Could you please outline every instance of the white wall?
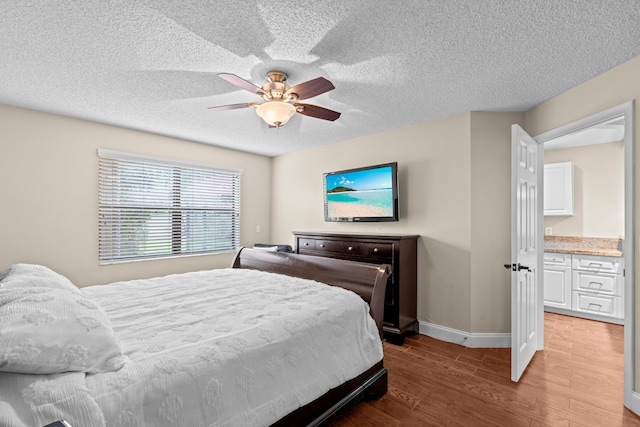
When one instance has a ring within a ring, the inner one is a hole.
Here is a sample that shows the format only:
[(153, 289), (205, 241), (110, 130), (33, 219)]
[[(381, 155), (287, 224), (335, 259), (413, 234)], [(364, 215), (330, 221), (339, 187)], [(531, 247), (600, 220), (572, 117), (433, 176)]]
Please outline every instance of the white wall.
[[(179, 272), (228, 266), (233, 254), (184, 257), (175, 259), (136, 262), (98, 267), (97, 239), (98, 210), (98, 167), (97, 148), (100, 147), (209, 164), (244, 169), (241, 181), (241, 243), (248, 246), (259, 240), (270, 240), (271, 162), (269, 158), (151, 134), (4, 105), (0, 105), (0, 272), (14, 263), (25, 262), (43, 264), (70, 278), (78, 286), (106, 283), (118, 280), (156, 276)], [(261, 225), (261, 234), (255, 234), (255, 225)]]

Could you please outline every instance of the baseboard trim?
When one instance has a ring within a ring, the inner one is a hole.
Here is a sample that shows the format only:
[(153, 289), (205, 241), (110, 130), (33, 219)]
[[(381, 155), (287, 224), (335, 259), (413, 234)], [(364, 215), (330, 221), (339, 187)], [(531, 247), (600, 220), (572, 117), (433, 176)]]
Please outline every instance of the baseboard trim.
[(631, 405), (626, 407), (630, 410), (636, 414), (636, 415), (640, 415), (640, 393), (636, 392), (637, 391), (632, 391), (631, 396)]
[(419, 333), (439, 340), (459, 344), (471, 348), (511, 348), (511, 333), (471, 333), (454, 329), (423, 321), (419, 321)]

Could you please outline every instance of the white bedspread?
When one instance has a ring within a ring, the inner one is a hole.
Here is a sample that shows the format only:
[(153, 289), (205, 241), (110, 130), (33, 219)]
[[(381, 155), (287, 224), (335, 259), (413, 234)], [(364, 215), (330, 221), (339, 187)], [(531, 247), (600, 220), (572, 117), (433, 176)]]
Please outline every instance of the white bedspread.
[(110, 319), (128, 362), (118, 372), (86, 375), (86, 386), (101, 409), (107, 426), (256, 426), (269, 425), (288, 413), (318, 397), (330, 389), (360, 374), (382, 359), (382, 347), (374, 321), (368, 314), (368, 306), (354, 293), (315, 282), (251, 270), (223, 269), (198, 272), (84, 288), (83, 292), (104, 308)]

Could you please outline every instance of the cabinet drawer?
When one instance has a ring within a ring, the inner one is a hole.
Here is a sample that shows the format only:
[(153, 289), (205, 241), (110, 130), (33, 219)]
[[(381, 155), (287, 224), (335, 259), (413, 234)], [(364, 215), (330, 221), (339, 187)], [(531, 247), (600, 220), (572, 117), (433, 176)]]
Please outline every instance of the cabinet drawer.
[(324, 252), (328, 254), (345, 255), (360, 255), (361, 251), (362, 244), (355, 242), (345, 241), (323, 240), (317, 240), (315, 250), (318, 251)]
[(622, 280), (622, 276), (610, 273), (602, 273), (596, 274), (585, 271), (573, 271), (572, 286), (574, 290), (592, 293), (622, 296), (623, 294), (624, 281)]
[(607, 257), (601, 256), (579, 255), (574, 254), (573, 259), (572, 268), (575, 270), (583, 270), (592, 272), (621, 274), (623, 267), (622, 257)]
[(381, 259), (387, 260), (391, 260), (393, 253), (393, 244), (381, 243), (363, 243), (361, 250), (361, 254), (364, 256)]
[(573, 292), (572, 305), (573, 310), (589, 313), (618, 318), (622, 318), (623, 309), (622, 304), (622, 298), (615, 296), (595, 295), (587, 293), (577, 292)]
[(543, 262), (545, 266), (562, 266), (571, 267), (571, 254), (555, 253), (544, 253)]
[(313, 239), (300, 238), (299, 240), (298, 238), (298, 250), (314, 250), (315, 248), (316, 241), (317, 240)]

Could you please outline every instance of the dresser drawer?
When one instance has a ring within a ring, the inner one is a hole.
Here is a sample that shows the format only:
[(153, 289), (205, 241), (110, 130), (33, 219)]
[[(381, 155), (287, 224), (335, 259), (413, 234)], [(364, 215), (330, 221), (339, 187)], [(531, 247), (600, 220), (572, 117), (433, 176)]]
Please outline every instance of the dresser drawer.
[(316, 245), (316, 240), (314, 239), (300, 238), (298, 240), (298, 249), (299, 251), (303, 251), (314, 250)]
[(624, 282), (622, 276), (620, 275), (609, 273), (600, 273), (596, 274), (585, 271), (575, 270), (574, 269), (572, 279), (572, 286), (574, 290), (598, 294), (604, 294), (622, 296), (623, 294)]
[(608, 257), (600, 256), (580, 255), (574, 254), (573, 259), (572, 268), (575, 270), (582, 270), (599, 273), (608, 273), (621, 274), (623, 269), (622, 257)]
[(562, 266), (571, 267), (571, 258), (572, 260), (571, 254), (555, 253), (544, 253), (543, 262), (544, 266)]
[(367, 262), (375, 262), (375, 260), (382, 260), (389, 263), (393, 254), (393, 244), (384, 243), (362, 242), (346, 241), (324, 240), (316, 240), (314, 251), (324, 253), (328, 256), (362, 256), (371, 260)]
[(343, 255), (361, 255), (361, 250), (362, 244), (357, 242), (346, 241), (328, 240), (317, 240), (315, 250), (323, 252), (329, 255), (333, 254), (338, 256)]
[(393, 244), (383, 243), (363, 243), (361, 250), (361, 254), (368, 257), (381, 259), (382, 260), (390, 260), (386, 262), (388, 262), (392, 259), (393, 253)]
[(622, 298), (615, 296), (596, 295), (588, 293), (578, 292), (574, 292), (572, 298), (572, 309), (577, 311), (611, 317), (622, 318), (623, 310)]

